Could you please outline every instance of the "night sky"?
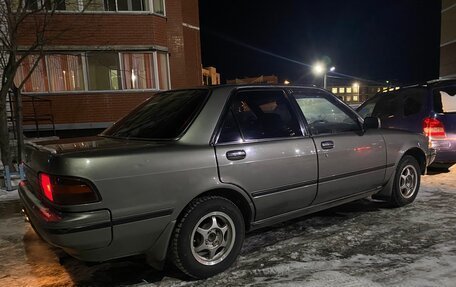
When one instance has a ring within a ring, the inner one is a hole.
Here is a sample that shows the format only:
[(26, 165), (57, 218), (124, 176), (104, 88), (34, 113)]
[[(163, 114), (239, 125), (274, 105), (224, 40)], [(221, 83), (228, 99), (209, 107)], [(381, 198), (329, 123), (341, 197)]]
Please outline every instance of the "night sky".
[(318, 60), (326, 60), (329, 66), (334, 66), (339, 73), (370, 80), (383, 81), (389, 80), (401, 84), (408, 84), (438, 78), (439, 62), (440, 18), (441, 2), (437, 0), (316, 0), (284, 0), (280, 1), (260, 0), (200, 0), (200, 17), (203, 66), (215, 66), (222, 76), (222, 84), (227, 79), (273, 74), (278, 76), (280, 81), (287, 79), (296, 84), (311, 84), (315, 81), (310, 68), (298, 63), (311, 64)]

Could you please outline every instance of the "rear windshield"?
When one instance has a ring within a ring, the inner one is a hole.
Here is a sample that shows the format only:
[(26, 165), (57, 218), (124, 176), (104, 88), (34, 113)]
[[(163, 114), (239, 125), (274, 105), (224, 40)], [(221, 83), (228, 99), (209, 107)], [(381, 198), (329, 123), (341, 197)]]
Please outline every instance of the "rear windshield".
[(456, 86), (447, 86), (449, 87), (438, 88), (433, 91), (434, 101), (434, 109), (436, 113), (456, 113)]
[(178, 138), (185, 130), (202, 107), (208, 94), (208, 90), (184, 90), (180, 91), (167, 92), (158, 94), (145, 102), (119, 121), (102, 133), (102, 136), (107, 136), (134, 139), (145, 139), (150, 140), (157, 139), (161, 140)]

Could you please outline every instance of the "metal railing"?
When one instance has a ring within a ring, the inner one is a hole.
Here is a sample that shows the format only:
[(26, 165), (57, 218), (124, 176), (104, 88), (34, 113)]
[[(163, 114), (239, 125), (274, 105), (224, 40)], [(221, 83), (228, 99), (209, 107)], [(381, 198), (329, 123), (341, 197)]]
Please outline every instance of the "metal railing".
[[(32, 123), (36, 130), (27, 130), (32, 132), (34, 131), (37, 137), (40, 137), (40, 132), (52, 130), (53, 135), (56, 135), (55, 125), (53, 113), (52, 102), (51, 100), (42, 97), (31, 95), (22, 94), (22, 105), (23, 115), (22, 122), (24, 125), (28, 123)], [(16, 101), (17, 97), (11, 92), (8, 99), (10, 112), (8, 114), (8, 120), (11, 122), (11, 126), (14, 132), (14, 138), (16, 138), (16, 132), (17, 124), (16, 120), (15, 109)], [(41, 127), (42, 124), (50, 125), (51, 129)]]

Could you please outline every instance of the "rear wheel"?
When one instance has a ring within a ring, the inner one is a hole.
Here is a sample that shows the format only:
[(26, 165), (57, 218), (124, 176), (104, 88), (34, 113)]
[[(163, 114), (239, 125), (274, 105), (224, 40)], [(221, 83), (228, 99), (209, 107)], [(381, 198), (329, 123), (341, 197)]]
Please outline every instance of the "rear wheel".
[(419, 164), (415, 158), (406, 154), (401, 160), (398, 165), (395, 175), (393, 188), (391, 197), (390, 201), (392, 205), (398, 207), (406, 205), (412, 203), (415, 199), (418, 193), (420, 185), (420, 177), (421, 177)]
[(174, 264), (182, 271), (191, 277), (200, 279), (209, 277), (221, 272), (231, 266), (236, 259), (240, 252), (244, 238), (245, 233), (244, 220), (241, 212), (237, 206), (232, 202), (222, 197), (214, 196), (209, 196), (195, 199), (186, 209), (177, 226), (173, 236), (172, 245), (172, 256)]

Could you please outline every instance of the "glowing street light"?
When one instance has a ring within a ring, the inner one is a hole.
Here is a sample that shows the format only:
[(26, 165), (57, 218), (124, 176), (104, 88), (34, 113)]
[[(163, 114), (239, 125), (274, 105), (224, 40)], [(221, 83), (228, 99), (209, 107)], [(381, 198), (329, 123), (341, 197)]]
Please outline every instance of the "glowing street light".
[(289, 85), (290, 83), (290, 81), (286, 80), (284, 82), (285, 85)]
[(318, 76), (322, 75), (326, 72), (326, 68), (325, 65), (319, 62), (318, 62), (314, 64), (312, 68), (313, 73)]
[[(316, 62), (312, 67), (312, 71), (316, 76), (320, 76), (323, 75), (323, 88), (326, 89), (327, 85), (327, 72), (328, 72), (327, 68), (323, 63), (319, 62)], [(334, 72), (336, 68), (333, 65), (331, 68), (330, 66), (329, 72)]]

